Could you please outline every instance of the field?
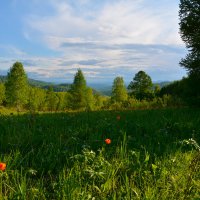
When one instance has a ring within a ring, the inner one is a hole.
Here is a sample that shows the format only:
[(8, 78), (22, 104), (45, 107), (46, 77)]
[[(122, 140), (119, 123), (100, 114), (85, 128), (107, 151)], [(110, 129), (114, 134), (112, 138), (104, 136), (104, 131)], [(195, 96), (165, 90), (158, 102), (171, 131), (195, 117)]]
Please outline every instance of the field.
[[(131, 111), (112, 111), (69, 113), (57, 113), (12, 115), (0, 115), (0, 162), (4, 162), (8, 165), (5, 171), (0, 171), (0, 199), (48, 199), (76, 200), (101, 199), (128, 199), (200, 199), (200, 156), (198, 142), (200, 145), (200, 109), (183, 108), (181, 109), (147, 110)], [(104, 140), (108, 138), (111, 140), (111, 144), (106, 144)]]

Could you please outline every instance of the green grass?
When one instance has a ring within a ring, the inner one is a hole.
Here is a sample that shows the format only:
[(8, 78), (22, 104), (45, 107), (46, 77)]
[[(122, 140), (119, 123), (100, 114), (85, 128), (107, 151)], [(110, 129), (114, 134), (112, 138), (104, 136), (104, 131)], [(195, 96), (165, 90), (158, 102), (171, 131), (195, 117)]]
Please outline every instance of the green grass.
[[(0, 171), (0, 199), (95, 199), (196, 199), (200, 199), (200, 154), (194, 145), (187, 145), (180, 142), (192, 138), (198, 143), (200, 143), (200, 109), (184, 109), (143, 110), (139, 111), (107, 111), (95, 112), (67, 113), (8, 115), (0, 115), (0, 161), (7, 163), (7, 169), (3, 172)], [(107, 137), (113, 141), (110, 145), (106, 145), (104, 141)], [(116, 118), (120, 114), (120, 121)]]

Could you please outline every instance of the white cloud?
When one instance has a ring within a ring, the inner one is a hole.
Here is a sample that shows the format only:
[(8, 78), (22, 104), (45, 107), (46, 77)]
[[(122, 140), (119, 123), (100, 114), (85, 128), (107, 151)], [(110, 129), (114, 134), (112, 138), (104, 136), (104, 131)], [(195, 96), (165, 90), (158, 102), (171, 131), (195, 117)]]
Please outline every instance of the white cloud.
[[(156, 70), (166, 75), (165, 80), (177, 71), (182, 75), (183, 73), (178, 65), (179, 60), (183, 57), (185, 52), (181, 48), (182, 42), (178, 33), (178, 2), (171, 0), (162, 0), (158, 1), (152, 0), (94, 0), (81, 0), (73, 1), (73, 6), (70, 0), (50, 0), (41, 3), (46, 4), (51, 8), (52, 12), (38, 14), (40, 11), (32, 11), (29, 15), (25, 16), (25, 23), (23, 29), (23, 34), (27, 41), (40, 43), (47, 47), (48, 51), (55, 52), (60, 55), (58, 57), (42, 56), (31, 56), (18, 49), (14, 49), (10, 48), (10, 52), (15, 52), (14, 54), (21, 58), (27, 72), (34, 77), (49, 79), (54, 78), (55, 80), (62, 81), (67, 77), (72, 80), (77, 68), (82, 68), (86, 78), (94, 81), (104, 77), (114, 78), (117, 74), (121, 74), (127, 77), (133, 76), (138, 70), (145, 70), (151, 72), (154, 79), (159, 79), (158, 75), (153, 75)], [(31, 0), (36, 4), (41, 4), (40, 0)]]
[[(85, 41), (102, 42), (112, 44), (132, 43), (145, 44), (183, 44), (178, 33), (178, 5), (177, 5), (169, 10), (169, 7), (164, 5), (158, 8), (160, 10), (153, 9), (145, 5), (146, 1), (138, 1), (126, 0), (124, 1), (117, 1), (110, 3), (107, 2), (101, 9), (92, 11), (90, 9), (89, 13), (90, 17), (88, 19), (88, 10), (84, 10), (80, 13), (68, 3), (63, 1), (52, 1), (56, 13), (52, 16), (33, 16), (28, 19), (28, 25), (35, 31), (42, 33), (47, 45), (56, 49), (64, 42), (67, 40), (72, 40), (76, 42)], [(57, 39), (57, 43), (55, 43), (55, 38)]]
[(4, 54), (8, 55), (6, 56), (19, 57), (19, 56), (22, 57), (28, 55), (26, 54), (27, 53), (18, 48), (12, 45), (0, 45), (0, 51), (1, 55)]

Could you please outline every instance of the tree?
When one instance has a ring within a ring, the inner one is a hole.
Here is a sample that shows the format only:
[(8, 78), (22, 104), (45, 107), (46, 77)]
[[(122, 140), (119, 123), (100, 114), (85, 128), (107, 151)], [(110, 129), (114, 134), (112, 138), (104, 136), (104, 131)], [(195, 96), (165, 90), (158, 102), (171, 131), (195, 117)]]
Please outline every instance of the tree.
[(128, 96), (127, 91), (125, 86), (124, 81), (122, 77), (116, 77), (113, 82), (112, 91), (111, 100), (114, 102), (123, 102), (127, 100)]
[(200, 23), (200, 1), (198, 0), (180, 0), (179, 8), (180, 7), (179, 13), (180, 23), (179, 22), (180, 28), (180, 32), (182, 40), (185, 42), (186, 46), (189, 50), (189, 54), (185, 57), (187, 58), (181, 60), (180, 64), (186, 68), (189, 72), (189, 74), (193, 74), (195, 73), (200, 74)]
[[(78, 109), (89, 108), (87, 107), (92, 105), (88, 105), (90, 100), (90, 102), (92, 101), (87, 98), (90, 98), (91, 100), (91, 92), (88, 88), (86, 84), (86, 81), (82, 72), (79, 68), (76, 74), (75, 74), (73, 83), (70, 90), (71, 96), (71, 104), (73, 109)], [(89, 96), (86, 95), (90, 94), (89, 95)]]
[(5, 99), (5, 87), (3, 83), (0, 83), (0, 106), (2, 104)]
[(197, 100), (195, 104), (199, 104), (200, 106), (200, 1), (198, 0), (180, 0), (179, 8), (180, 8), (179, 12), (180, 26), (180, 32), (182, 40), (184, 41), (189, 51), (185, 58), (180, 61), (180, 65), (186, 68), (188, 72), (189, 75), (188, 80), (188, 85), (190, 89), (186, 94), (187, 98), (190, 94), (191, 99), (195, 99)]
[(46, 91), (43, 89), (36, 87), (29, 87), (29, 91), (28, 98), (27, 108), (31, 111), (33, 111), (33, 112), (37, 110), (44, 110), (46, 98)]
[(157, 97), (158, 97), (161, 90), (160, 85), (156, 84), (154, 87), (154, 96)]
[(87, 110), (93, 110), (95, 103), (95, 98), (94, 97), (92, 88), (88, 87), (87, 86), (86, 93), (86, 106)]
[(18, 111), (20, 107), (26, 104), (28, 96), (28, 85), (27, 76), (24, 70), (22, 63), (18, 62), (15, 62), (8, 73), (7, 78), (7, 80), (5, 84), (5, 89), (6, 101), (9, 105), (13, 106), (17, 106)]
[(57, 108), (59, 101), (59, 99), (55, 92), (54, 93), (53, 88), (54, 87), (50, 86), (47, 91), (46, 96), (46, 104), (47, 110), (51, 111), (55, 111)]
[(140, 72), (136, 73), (134, 79), (133, 77), (133, 81), (131, 81), (128, 87), (128, 88), (130, 91), (131, 96), (133, 96), (137, 99), (141, 100), (146, 99), (151, 99), (152, 97), (152, 81), (150, 76), (148, 75), (143, 71), (138, 71)]

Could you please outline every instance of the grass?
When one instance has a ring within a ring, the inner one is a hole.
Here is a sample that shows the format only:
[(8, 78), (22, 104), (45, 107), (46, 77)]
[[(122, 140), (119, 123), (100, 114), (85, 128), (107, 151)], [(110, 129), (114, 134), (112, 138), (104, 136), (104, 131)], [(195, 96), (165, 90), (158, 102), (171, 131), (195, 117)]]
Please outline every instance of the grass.
[[(200, 199), (200, 156), (198, 143), (200, 143), (200, 109), (183, 109), (148, 110), (132, 111), (112, 111), (69, 113), (32, 114), (16, 115), (0, 115), (0, 161), (7, 163), (7, 168), (5, 172), (0, 171), (0, 199), (97, 199)], [(112, 142), (108, 146), (104, 141), (106, 138), (110, 138)], [(116, 118), (120, 115), (120, 120)]]

